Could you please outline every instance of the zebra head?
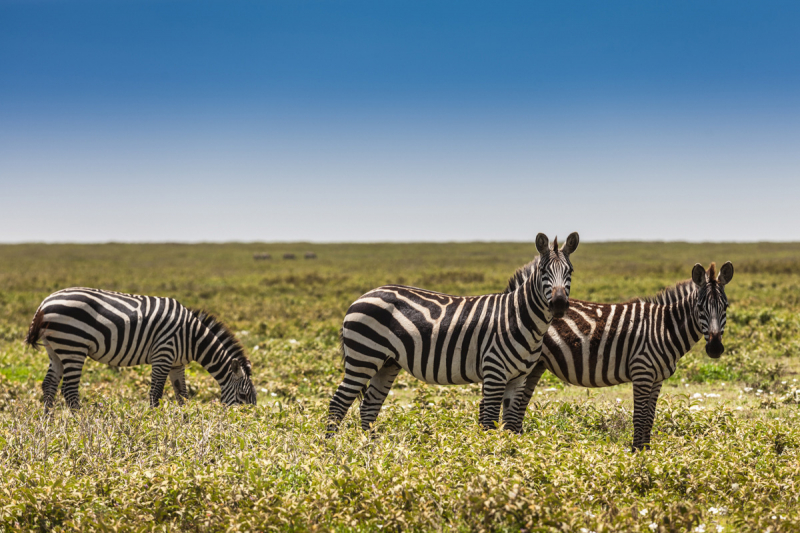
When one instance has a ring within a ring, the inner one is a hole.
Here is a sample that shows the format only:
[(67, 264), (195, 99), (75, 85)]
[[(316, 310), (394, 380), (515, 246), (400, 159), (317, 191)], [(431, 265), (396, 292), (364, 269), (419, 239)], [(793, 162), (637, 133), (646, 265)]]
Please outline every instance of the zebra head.
[(706, 341), (706, 353), (712, 358), (719, 358), (724, 351), (724, 347), (721, 340), (726, 323), (726, 313), (728, 302), (725, 293), (724, 286), (732, 280), (734, 269), (731, 263), (727, 262), (721, 267), (719, 276), (716, 275), (716, 265), (712, 262), (707, 272), (701, 264), (696, 264), (692, 271), (692, 280), (696, 287), (697, 291), (696, 314), (701, 331)]
[(226, 405), (251, 404), (256, 405), (256, 393), (251, 380), (250, 375), (251, 371), (249, 361), (236, 358), (232, 358), (229, 367), (228, 379), (222, 387), (221, 398), (222, 403)]
[(562, 318), (569, 307), (569, 297), (571, 281), (571, 276), (573, 269), (569, 258), (578, 246), (579, 242), (578, 232), (573, 232), (568, 237), (564, 246), (559, 250), (556, 236), (551, 247), (548, 237), (542, 233), (537, 234), (536, 246), (540, 255), (538, 265), (538, 288), (541, 294), (549, 305), (549, 309), (555, 318)]

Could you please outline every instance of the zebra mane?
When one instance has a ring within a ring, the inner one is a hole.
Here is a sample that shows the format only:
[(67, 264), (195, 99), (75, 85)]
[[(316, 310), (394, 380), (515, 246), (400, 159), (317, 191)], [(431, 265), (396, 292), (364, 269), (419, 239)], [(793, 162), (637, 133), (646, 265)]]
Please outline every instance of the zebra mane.
[(653, 304), (667, 305), (683, 299), (695, 290), (694, 285), (691, 279), (679, 282), (674, 286), (665, 288), (655, 295), (641, 298), (636, 298), (630, 301), (636, 302), (655, 303)]
[(527, 280), (538, 263), (541, 257), (537, 256), (536, 258), (523, 266), (517, 269), (508, 281), (507, 287), (502, 294), (505, 294), (513, 292)]
[(232, 358), (238, 360), (248, 377), (251, 376), (251, 364), (245, 355), (243, 346), (230, 329), (214, 315), (203, 310), (189, 309), (192, 315), (196, 318), (214, 334), (226, 348)]

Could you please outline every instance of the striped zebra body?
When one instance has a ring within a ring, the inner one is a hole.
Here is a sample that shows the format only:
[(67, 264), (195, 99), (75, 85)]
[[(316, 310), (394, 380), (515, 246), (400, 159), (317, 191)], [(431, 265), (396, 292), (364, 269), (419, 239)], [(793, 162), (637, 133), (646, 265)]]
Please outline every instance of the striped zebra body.
[(532, 273), (513, 293), (466, 297), (448, 295), (417, 288), (394, 285), (381, 287), (367, 293), (351, 305), (345, 317), (342, 330), (342, 341), (345, 375), (330, 404), (327, 434), (333, 434), (356, 397), (366, 390), (360, 409), (362, 429), (369, 429), (376, 419), (392, 385), (401, 368), (423, 381), (435, 384), (484, 383), (479, 423), (489, 429), (498, 421), (501, 405), (504, 405), (504, 423), (511, 425), (512, 404), (519, 400), (527, 375), (536, 363), (543, 336), (553, 316), (567, 311), (571, 269), (568, 257), (578, 245), (578, 234), (572, 234), (562, 250), (558, 250), (556, 241), (551, 250), (546, 235), (537, 236), (538, 257), (524, 268)]
[[(565, 317), (553, 321), (543, 340), (542, 356), (528, 378), (519, 408), (525, 410), (544, 371), (548, 370), (567, 383), (585, 387), (603, 387), (632, 382), (634, 397), (634, 449), (641, 449), (649, 445), (657, 401), (663, 381), (674, 374), (679, 360), (704, 336), (707, 340), (707, 351), (711, 357), (719, 357), (724, 349), (720, 340), (724, 331), (727, 303), (723, 287), (733, 277), (733, 266), (727, 262), (717, 279), (714, 264), (707, 273), (697, 264), (693, 273), (693, 280), (684, 281), (654, 297), (617, 304), (605, 304), (573, 300)], [(518, 418), (522, 420), (524, 410)]]
[(222, 390), (221, 401), (227, 405), (242, 403), (255, 403), (255, 393), (250, 378), (250, 364), (232, 333), (212, 315), (188, 309), (172, 298), (133, 295), (88, 288), (70, 288), (53, 293), (44, 300), (35, 315), (25, 342), (34, 347), (43, 344), (50, 358), (50, 366), (42, 385), (45, 408), (52, 407), (59, 383), (63, 380), (62, 391), (69, 408), (76, 409), (80, 407), (78, 388), (83, 366), (87, 357), (114, 367), (122, 367), (149, 364), (153, 366), (150, 393), (151, 406), (158, 406), (167, 377), (172, 384), (179, 402), (188, 397), (184, 371), (187, 364), (197, 360), (219, 383)]

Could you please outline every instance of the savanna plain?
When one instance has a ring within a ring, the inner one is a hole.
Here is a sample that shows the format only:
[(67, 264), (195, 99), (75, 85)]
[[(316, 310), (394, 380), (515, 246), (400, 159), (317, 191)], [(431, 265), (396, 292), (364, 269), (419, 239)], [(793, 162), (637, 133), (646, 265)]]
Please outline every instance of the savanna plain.
[[(401, 373), (371, 436), (361, 431), (355, 405), (335, 438), (323, 438), (327, 404), (342, 375), (338, 333), (347, 306), (365, 291), (385, 283), (401, 283), (461, 295), (500, 292), (514, 271), (535, 256), (535, 246), (524, 243), (473, 243), (465, 244), (312, 244), (0, 245), (0, 526), (3, 530), (206, 531), (600, 531), (800, 531), (800, 244), (583, 243), (573, 256), (572, 298), (613, 303), (651, 294), (689, 277), (693, 264), (732, 261), (737, 272), (726, 290), (730, 301), (722, 358), (709, 360), (702, 340), (679, 364), (678, 372), (664, 385), (649, 451), (632, 454), (631, 386), (595, 389), (566, 386), (546, 373), (526, 415), (523, 435), (478, 429), (479, 386), (430, 386)], [(88, 360), (80, 387), (84, 407), (73, 415), (60, 399), (51, 417), (42, 413), (40, 385), (48, 366), (47, 353), (22, 346), (28, 325), (40, 301), (52, 291), (72, 286), (88, 286), (118, 291), (175, 297), (185, 305), (214, 312), (237, 334), (253, 364), (258, 406), (226, 408), (218, 403), (218, 384), (197, 364), (187, 371), (191, 400), (179, 407), (170, 389), (158, 409), (148, 408), (149, 366), (115, 370)], [(256, 253), (271, 253), (272, 260), (253, 260)], [(297, 253), (297, 260), (281, 259), (286, 252)], [(306, 251), (316, 252), (317, 259), (303, 260)]]

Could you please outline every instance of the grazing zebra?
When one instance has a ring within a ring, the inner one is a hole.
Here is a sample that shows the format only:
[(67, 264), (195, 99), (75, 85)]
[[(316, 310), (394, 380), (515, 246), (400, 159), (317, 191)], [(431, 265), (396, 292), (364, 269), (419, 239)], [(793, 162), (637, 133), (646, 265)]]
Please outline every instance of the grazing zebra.
[(208, 313), (188, 309), (172, 298), (133, 295), (88, 288), (70, 288), (53, 293), (44, 300), (35, 314), (25, 342), (36, 349), (41, 340), (50, 358), (50, 366), (42, 384), (43, 402), (47, 411), (52, 407), (59, 384), (63, 376), (62, 393), (70, 409), (80, 409), (78, 388), (83, 366), (87, 357), (114, 367), (152, 364), (150, 402), (152, 406), (158, 406), (168, 376), (180, 403), (188, 397), (183, 369), (192, 361), (198, 361), (221, 385), (221, 402), (227, 404), (256, 404), (256, 394), (250, 378), (251, 366), (244, 354), (242, 347), (225, 325)]
[(368, 429), (376, 419), (383, 403), (401, 367), (422, 381), (437, 384), (460, 384), (484, 382), (479, 421), (486, 430), (495, 427), (503, 403), (505, 423), (513, 405), (522, 395), (525, 378), (537, 361), (543, 336), (553, 316), (562, 316), (568, 308), (572, 268), (569, 258), (579, 244), (578, 233), (572, 233), (560, 251), (555, 238), (551, 248), (547, 237), (541, 233), (536, 237), (537, 257), (518, 271), (515, 277), (525, 278), (514, 292), (470, 297), (453, 296), (417, 288), (394, 285), (380, 287), (363, 295), (351, 305), (345, 316), (342, 331), (342, 345), (345, 375), (330, 403), (327, 432), (328, 436), (334, 433), (356, 397), (366, 390), (360, 409), (362, 429)]
[[(648, 447), (658, 398), (663, 382), (675, 372), (678, 361), (703, 336), (706, 340), (706, 353), (715, 360), (724, 352), (722, 337), (726, 323), (727, 300), (724, 287), (733, 278), (734, 268), (728, 261), (722, 267), (717, 277), (714, 262), (706, 272), (700, 263), (694, 266), (691, 280), (683, 281), (653, 297), (616, 304), (604, 304), (573, 300), (565, 317), (553, 321), (542, 343), (542, 356), (533, 371), (528, 375), (522, 399), (516, 407), (521, 411), (513, 418), (521, 424), (510, 429), (520, 431), (522, 418), (535, 388), (545, 369), (572, 385), (587, 387), (605, 387), (633, 381), (634, 409), (634, 428), (633, 451)], [(506, 290), (511, 292), (517, 289), (513, 279)]]

